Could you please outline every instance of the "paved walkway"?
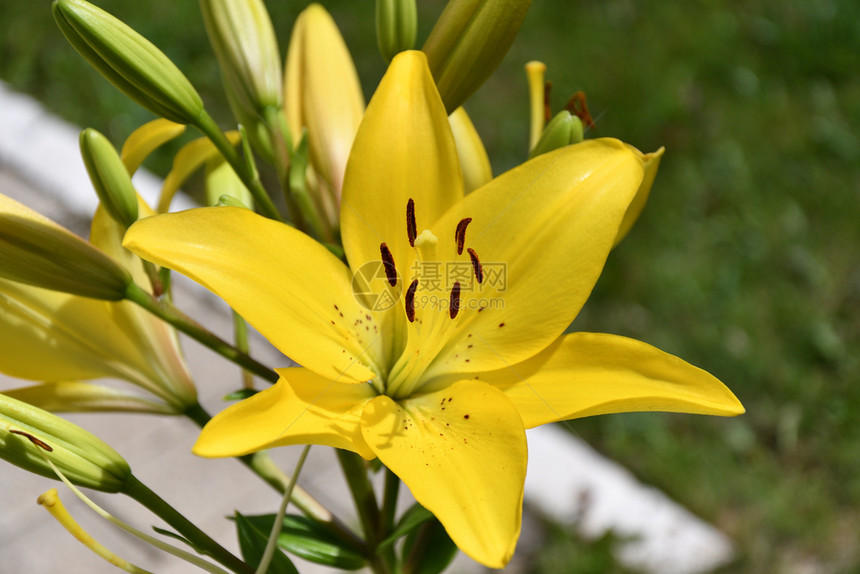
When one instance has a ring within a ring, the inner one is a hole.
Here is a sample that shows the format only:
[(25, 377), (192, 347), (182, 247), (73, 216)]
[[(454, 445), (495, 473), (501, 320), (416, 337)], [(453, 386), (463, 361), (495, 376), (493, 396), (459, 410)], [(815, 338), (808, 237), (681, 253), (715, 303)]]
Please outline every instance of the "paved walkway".
[[(611, 529), (632, 540), (619, 548), (619, 559), (646, 572), (677, 574), (707, 572), (731, 559), (731, 544), (719, 531), (699, 520), (656, 490), (638, 483), (632, 475), (559, 428), (545, 427), (529, 432), (530, 459), (526, 491), (526, 514), (518, 556), (505, 572), (520, 572), (527, 566), (529, 551), (539, 548), (543, 536), (536, 515), (578, 528), (584, 536), (598, 536)], [(74, 414), (67, 417), (101, 437), (127, 458), (136, 475), (224, 545), (236, 549), (233, 525), (222, 518), (237, 509), (247, 514), (273, 512), (280, 497), (234, 460), (202, 460), (188, 454), (198, 432), (193, 424), (183, 419), (145, 415)], [(118, 571), (73, 541), (35, 502), (37, 495), (55, 486), (74, 517), (98, 540), (123, 557), (150, 571), (166, 574), (194, 571), (182, 562), (139, 544), (97, 517), (59, 483), (26, 473), (0, 460), (0, 574), (32, 574), (52, 571), (67, 574), (109, 573)], [(85, 236), (95, 199), (77, 150), (77, 129), (56, 119), (31, 100), (0, 85), (0, 190)], [(198, 344), (186, 340), (184, 345), (204, 406), (213, 413), (224, 407), (220, 397), (239, 386), (239, 372)], [(352, 516), (352, 508), (331, 449), (315, 447), (299, 483), (340, 516)], [(189, 283), (178, 282), (177, 300), (185, 311), (214, 331), (229, 338), (230, 320), (224, 304)], [(143, 530), (156, 521), (127, 498), (96, 494), (92, 497), (108, 510)], [(254, 355), (268, 365), (284, 365), (288, 361), (259, 337), (253, 343)], [(300, 449), (281, 448), (272, 453), (278, 463), (289, 472)], [(160, 183), (149, 174), (135, 178), (139, 192), (151, 199)], [(484, 570), (462, 555), (451, 571), (465, 573)], [(0, 390), (22, 385), (0, 377)], [(322, 568), (309, 565), (301, 572), (328, 572)]]

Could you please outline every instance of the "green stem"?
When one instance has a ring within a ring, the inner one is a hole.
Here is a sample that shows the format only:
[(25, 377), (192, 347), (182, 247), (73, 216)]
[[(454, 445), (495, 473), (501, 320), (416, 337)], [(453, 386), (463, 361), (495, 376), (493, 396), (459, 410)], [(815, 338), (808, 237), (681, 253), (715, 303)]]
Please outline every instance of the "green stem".
[(368, 478), (364, 462), (357, 454), (337, 448), (336, 452), (349, 487), (368, 543), (375, 547), (378, 540), (377, 525), (379, 521), (379, 510), (372, 486)]
[[(379, 527), (379, 540), (385, 540), (394, 529), (396, 509), (401, 483), (399, 477), (386, 467), (382, 506)], [(396, 558), (393, 544), (382, 553), (382, 559), (389, 564), (396, 564)]]
[[(248, 354), (250, 349), (248, 335), (248, 327), (246, 321), (236, 312), (232, 311), (234, 330), (235, 345), (238, 350), (243, 353)], [(242, 376), (243, 388), (252, 390), (254, 389), (253, 376), (247, 371), (243, 369)]]
[[(280, 221), (284, 221), (259, 179), (242, 159), (224, 134), (217, 126), (212, 118), (204, 111), (195, 125), (202, 133), (208, 137), (250, 191), (261, 211), (268, 217)], [(253, 162), (252, 158), (246, 159)]]
[(307, 189), (305, 176), (307, 165), (304, 157), (297, 151), (293, 149), (293, 141), (282, 109), (270, 107), (265, 110), (265, 119), (271, 138), (276, 144), (275, 165), (280, 183), (298, 228), (321, 241), (333, 241), (333, 234), (320, 215), (319, 211)]
[[(291, 495), (291, 501), (304, 515), (313, 520), (356, 550), (363, 553), (367, 550), (364, 544), (354, 532), (305, 490), (296, 484)], [(278, 492), (284, 495), (292, 479), (276, 465), (266, 451), (260, 451), (255, 453), (236, 458)], [(202, 428), (212, 418), (198, 403), (186, 409), (184, 414)]]
[(209, 556), (232, 571), (238, 574), (253, 574), (253, 569), (228, 551), (202, 531), (135, 477), (131, 474), (124, 485), (123, 493), (127, 495), (147, 508), (163, 520), (190, 542), (192, 546), (202, 554)]
[(128, 285), (126, 292), (126, 299), (135, 303), (194, 339), (247, 370), (272, 383), (277, 382), (279, 377), (276, 372), (255, 360), (204, 328), (170, 304), (162, 300), (157, 300), (139, 286), (133, 282)]
[(399, 493), (401, 481), (393, 472), (386, 467), (385, 470), (385, 482), (384, 486), (382, 510), (380, 534), (380, 538), (384, 539), (388, 533), (392, 531), (394, 526), (397, 501)]
[(299, 229), (306, 232), (306, 226), (301, 213), (293, 201), (287, 186), (290, 160), (292, 153), (292, 141), (288, 129), (284, 131), (277, 120), (277, 110), (271, 106), (264, 109), (263, 117), (273, 148), (273, 161), (279, 183), (293, 224)]
[(372, 485), (368, 476), (366, 466), (362, 458), (354, 453), (340, 449), (336, 449), (337, 455), (352, 495), (367, 542), (369, 565), (375, 574), (391, 574), (392, 570), (387, 557), (378, 555), (376, 550), (378, 545), (384, 538), (384, 532), (379, 531), (380, 519), (380, 513)]

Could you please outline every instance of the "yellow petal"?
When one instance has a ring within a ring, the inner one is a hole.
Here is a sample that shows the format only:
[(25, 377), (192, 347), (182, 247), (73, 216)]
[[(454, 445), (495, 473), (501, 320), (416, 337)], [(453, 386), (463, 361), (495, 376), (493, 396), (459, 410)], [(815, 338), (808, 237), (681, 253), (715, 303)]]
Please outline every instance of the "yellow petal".
[(408, 200), (413, 198), (418, 233), (429, 227), (452, 205), (463, 196), (462, 183), (455, 144), (444, 108), (422, 53), (412, 51), (399, 53), (393, 60), (370, 103), (354, 143), (347, 168), (341, 207), (341, 223), (344, 247), (351, 267), (356, 270), (366, 263), (380, 261), (380, 244), (385, 242), (390, 249), (401, 277), (406, 277), (413, 251), (408, 242), (406, 211)]
[(130, 303), (112, 303), (50, 291), (0, 279), (0, 372), (19, 378), (41, 381), (83, 380), (109, 377), (127, 380), (154, 394), (179, 410), (195, 401), (195, 390), (190, 380), (179, 378), (165, 378), (164, 365), (152, 354), (151, 341), (141, 345), (147, 335), (133, 330), (137, 326), (129, 322), (122, 309)]
[[(442, 258), (450, 268), (447, 280), (451, 282), (450, 270), (458, 270), (461, 286), (461, 310), (451, 329), (450, 340), (428, 372), (428, 376), (444, 373), (489, 370), (522, 361), (544, 349), (563, 332), (576, 316), (597, 281), (625, 213), (643, 178), (642, 160), (624, 144), (614, 139), (591, 140), (544, 154), (500, 176), (468, 196), (433, 227), (447, 253)], [(465, 232), (464, 251), (459, 256), (453, 246), (457, 223), (468, 217), (472, 218)], [(482, 265), (483, 281), (477, 282), (468, 249), (472, 249)]]
[[(0, 279), (0, 371), (10, 376), (33, 380), (86, 379), (119, 375), (109, 352), (128, 340), (111, 325), (105, 302), (42, 289), (19, 283)], [(109, 343), (115, 342), (110, 350), (100, 348), (101, 343)], [(90, 334), (97, 335), (97, 339), (89, 339)], [(109, 337), (102, 341), (102, 332)], [(113, 339), (112, 335), (118, 335), (120, 339)]]
[(320, 4), (312, 4), (301, 13), (296, 21), (290, 41), (285, 78), (286, 111), (291, 133), (295, 142), (299, 140), (302, 128), (307, 128), (308, 145), (312, 165), (339, 197), (343, 184), (344, 172), (354, 138), (364, 112), (365, 103), (356, 69), (347, 47), (334, 21), (326, 10)]
[[(170, 402), (181, 409), (197, 403), (197, 392), (183, 356), (176, 331), (173, 327), (131, 302), (124, 301), (107, 306), (107, 312), (113, 325), (124, 333), (129, 343), (117, 357), (140, 372), (146, 381), (134, 381), (158, 395), (171, 397)], [(100, 206), (94, 214), (90, 234), (90, 241), (114, 259), (131, 274), (136, 284), (151, 292), (150, 280), (140, 259), (121, 245), (126, 229), (109, 216), (105, 209)], [(152, 209), (138, 196), (138, 207), (141, 218), (153, 215)]]
[(710, 374), (678, 358), (637, 340), (608, 334), (575, 333), (566, 336), (538, 355), (522, 363), (481, 375), (479, 379), (499, 387), (514, 403), (528, 428), (551, 422), (601, 414), (640, 411), (660, 411), (727, 416), (735, 416), (744, 412), (742, 405), (726, 386)]
[(184, 132), (185, 126), (160, 117), (143, 125), (136, 129), (124, 142), (121, 152), (121, 158), (129, 174), (134, 174), (149, 154), (166, 142), (176, 138)]
[(666, 149), (662, 147), (655, 152), (647, 154), (641, 154), (638, 150), (634, 150), (642, 159), (644, 166), (645, 173), (635, 198), (630, 204), (624, 218), (613, 245), (619, 244), (627, 234), (633, 226), (644, 208), (657, 173), (661, 158)]
[[(202, 137), (187, 143), (178, 151), (174, 158), (171, 170), (163, 182), (157, 209), (159, 213), (167, 212), (174, 195), (190, 176), (210, 160), (220, 157), (220, 153), (208, 138)], [(240, 136), (238, 132), (232, 131), (225, 134), (233, 145), (238, 144)]]
[(362, 416), (362, 429), (365, 439), (381, 461), (407, 484), (418, 502), (436, 515), (458, 547), (475, 560), (493, 568), (502, 568), (512, 557), (521, 526), (522, 500), (527, 458), (527, 447), (522, 421), (510, 401), (499, 391), (485, 384), (467, 381), (457, 383), (438, 392), (410, 398), (397, 404), (387, 396), (379, 396), (368, 403)]
[(197, 209), (147, 218), (133, 225), (126, 235), (124, 246), (144, 258), (187, 275), (221, 297), (276, 347), (297, 362), (332, 380), (343, 382), (358, 382), (372, 379), (373, 373), (366, 365), (373, 365), (381, 341), (373, 318), (352, 296), (350, 270), (323, 246), (304, 234), (282, 223), (265, 218), (246, 209), (230, 207), (198, 208)]
[(69, 381), (65, 382), (46, 383), (2, 391), (2, 394), (51, 412), (93, 412), (97, 411), (126, 412), (142, 412), (164, 414), (174, 414), (179, 412), (163, 403), (152, 401), (119, 389), (84, 382)]
[(278, 369), (281, 378), (275, 385), (218, 413), (203, 429), (193, 449), (194, 454), (206, 457), (239, 456), (271, 447), (299, 444), (317, 444), (354, 451), (368, 460), (375, 457), (364, 441), (359, 428), (362, 408), (375, 394), (370, 384), (353, 385), (330, 381), (304, 368)]
[(479, 135), (464, 108), (459, 107), (449, 117), (449, 121), (456, 144), (460, 164), (462, 169), (465, 193), (469, 193), (488, 182), (492, 179), (492, 170), (488, 155)]

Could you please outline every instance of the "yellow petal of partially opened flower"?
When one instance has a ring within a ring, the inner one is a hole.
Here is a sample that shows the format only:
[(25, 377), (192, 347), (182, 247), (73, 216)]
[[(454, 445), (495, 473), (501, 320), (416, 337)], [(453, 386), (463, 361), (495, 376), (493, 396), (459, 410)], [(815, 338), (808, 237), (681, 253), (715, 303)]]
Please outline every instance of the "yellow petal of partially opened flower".
[(131, 227), (124, 244), (141, 256), (185, 273), (210, 288), (303, 368), (281, 369), (278, 384), (219, 413), (204, 429), (194, 449), (201, 456), (232, 456), (274, 446), (311, 442), (351, 450), (366, 458), (377, 457), (408, 484), (418, 501), (437, 516), (461, 550), (487, 566), (500, 568), (511, 558), (519, 533), (527, 453), (525, 427), (594, 413), (656, 409), (727, 415), (743, 413), (740, 403), (720, 381), (681, 360), (625, 338), (599, 335), (563, 335), (592, 290), (645, 173), (642, 155), (617, 140), (593, 140), (545, 154), (497, 178), (465, 197), (453, 136), (423, 54), (406, 51), (396, 56), (368, 107), (351, 152), (344, 182), (341, 223), (348, 266), (301, 232), (238, 208), (205, 208), (146, 219)]
[[(196, 392), (179, 349), (177, 336), (173, 328), (129, 302), (109, 302), (58, 292), (0, 278), (0, 371), (10, 376), (39, 381), (67, 381), (102, 378), (118, 378), (130, 381), (158, 397), (176, 413), (196, 402)], [(120, 242), (124, 229), (100, 207), (93, 220), (91, 242), (128, 273), (140, 285), (148, 285), (148, 278), (139, 259), (122, 247)], [(0, 203), (25, 216), (41, 219), (38, 214), (4, 196), (0, 196)], [(140, 201), (142, 213), (150, 214), (151, 210)]]
[(285, 75), (285, 108), (291, 134), (297, 142), (303, 128), (307, 129), (310, 158), (314, 169), (331, 188), (337, 199), (341, 194), (344, 172), (352, 143), (364, 112), (365, 102), (357, 72), (347, 47), (333, 19), (320, 4), (312, 4), (300, 14), (295, 23), (289, 46)]

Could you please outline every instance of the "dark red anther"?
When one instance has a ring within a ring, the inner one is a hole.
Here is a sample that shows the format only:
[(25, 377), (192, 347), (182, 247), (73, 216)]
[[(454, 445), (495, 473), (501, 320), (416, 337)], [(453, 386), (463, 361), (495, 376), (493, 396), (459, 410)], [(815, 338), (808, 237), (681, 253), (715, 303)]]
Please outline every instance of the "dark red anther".
[(23, 436), (28, 439), (31, 443), (40, 448), (48, 452), (52, 452), (53, 448), (45, 442), (26, 432), (14, 429), (10, 429), (9, 432), (15, 434)]
[(472, 248), (467, 248), (472, 264), (475, 276), (478, 283), (481, 284), (484, 278), (483, 269), (477, 254)]
[(457, 245), (457, 253), (462, 254), (465, 242), (465, 237), (466, 229), (469, 224), (472, 220), (472, 218), (468, 217), (461, 220), (457, 225), (455, 233), (455, 238)]
[(415, 294), (418, 284), (418, 279), (414, 279), (407, 290), (405, 297), (405, 309), (407, 317), (410, 322), (414, 322), (415, 318), (415, 309), (414, 300)]
[(384, 241), (380, 246), (381, 257), (388, 282), (392, 287), (396, 285), (397, 281), (397, 274), (393, 257), (390, 250)]
[(460, 308), (460, 285), (459, 281), (455, 281), (450, 294), (449, 315), (452, 320), (457, 316)]
[(414, 247), (414, 243), (417, 236), (417, 231), (414, 200), (411, 197), (408, 201), (406, 214), (407, 220), (407, 233), (410, 246)]
[(570, 99), (566, 105), (565, 109), (579, 118), (588, 129), (595, 129), (596, 127), (595, 123), (588, 109), (586, 101), (586, 94), (582, 91), (577, 91)]

